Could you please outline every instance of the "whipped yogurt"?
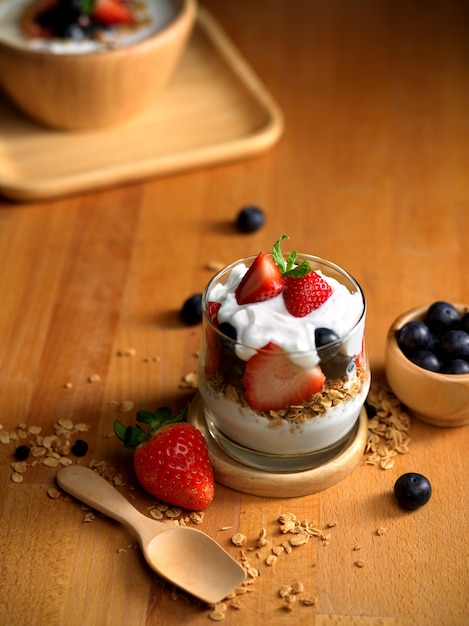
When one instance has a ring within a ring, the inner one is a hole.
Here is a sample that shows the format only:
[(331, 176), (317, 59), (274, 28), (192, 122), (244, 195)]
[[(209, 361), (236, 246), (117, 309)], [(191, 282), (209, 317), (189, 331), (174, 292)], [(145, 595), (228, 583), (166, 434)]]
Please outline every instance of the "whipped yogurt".
[(334, 331), (342, 341), (341, 350), (346, 355), (352, 356), (360, 353), (362, 344), (364, 327), (364, 311), (363, 298), (360, 290), (352, 293), (336, 279), (324, 275), (320, 270), (315, 270), (332, 287), (332, 295), (321, 306), (304, 317), (298, 318), (293, 316), (287, 311), (282, 294), (264, 301), (242, 305), (237, 304), (235, 291), (248, 269), (243, 262), (233, 268), (225, 285), (217, 283), (210, 292), (208, 300), (221, 303), (217, 318), (220, 323), (227, 322), (237, 330), (236, 355), (246, 362), (258, 350), (272, 341), (291, 355), (292, 360), (306, 368), (313, 368), (319, 361), (315, 340), (315, 330), (324, 326)]
[(21, 27), (21, 18), (24, 11), (33, 0), (5, 0), (0, 3), (0, 40), (8, 44), (38, 51), (45, 51), (57, 54), (81, 54), (105, 50), (111, 47), (132, 45), (152, 35), (167, 26), (174, 18), (176, 13), (174, 5), (168, 0), (141, 0), (145, 17), (135, 28), (114, 28), (110, 31), (109, 38), (101, 41), (85, 38), (77, 40), (67, 39), (59, 39), (31, 38), (25, 35)]

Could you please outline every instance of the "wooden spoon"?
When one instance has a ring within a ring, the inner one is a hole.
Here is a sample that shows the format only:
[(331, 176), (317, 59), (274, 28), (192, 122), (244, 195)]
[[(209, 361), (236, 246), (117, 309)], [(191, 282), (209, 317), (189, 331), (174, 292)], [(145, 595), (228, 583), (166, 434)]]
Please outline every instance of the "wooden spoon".
[(206, 534), (194, 528), (167, 524), (149, 518), (138, 511), (114, 488), (96, 472), (83, 466), (72, 465), (61, 469), (57, 472), (57, 482), (65, 491), (97, 510), (127, 526), (136, 534), (147, 562), (155, 572), (175, 585), (210, 604), (216, 603), (224, 598), (245, 580), (245, 570), (220, 546)]

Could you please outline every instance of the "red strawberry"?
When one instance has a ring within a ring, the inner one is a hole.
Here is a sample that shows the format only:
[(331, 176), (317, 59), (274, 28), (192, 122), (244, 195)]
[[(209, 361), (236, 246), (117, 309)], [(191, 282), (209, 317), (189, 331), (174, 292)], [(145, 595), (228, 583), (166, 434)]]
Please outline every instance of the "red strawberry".
[(298, 404), (303, 402), (321, 389), (325, 381), (325, 377), (319, 365), (308, 370), (294, 363), (286, 352), (271, 341), (248, 360), (242, 382), (246, 391), (246, 398), (251, 408), (258, 411), (281, 410), (293, 404)]
[(312, 271), (301, 277), (284, 276), (285, 286), (283, 294), (284, 299), (287, 310), (295, 317), (303, 317), (319, 307), (332, 295), (332, 289), (328, 283), (316, 271)]
[(355, 361), (357, 368), (365, 368), (366, 366), (366, 361), (365, 342), (365, 338), (363, 335), (361, 350), (360, 354), (356, 355), (355, 357)]
[(137, 421), (149, 425), (148, 432), (139, 426), (126, 426), (118, 421), (114, 421), (114, 430), (117, 436), (124, 444), (124, 449), (134, 450), (134, 468), (138, 479), (142, 487), (155, 497), (169, 504), (192, 510), (204, 509), (212, 502), (214, 495), (214, 478), (204, 437), (198, 429), (184, 421), (187, 411), (186, 409), (172, 416), (169, 407), (161, 407), (154, 412), (144, 411), (137, 411)]
[[(207, 324), (205, 330), (205, 357), (204, 370), (207, 375), (215, 374), (219, 369), (222, 356), (222, 351), (219, 342), (219, 338), (217, 334), (211, 326)], [(214, 326), (218, 327), (218, 321), (217, 316), (221, 303), (209, 301), (207, 305), (207, 313), (210, 320)]]
[(260, 252), (249, 269), (243, 277), (235, 292), (237, 302), (241, 305), (263, 301), (276, 296), (282, 291), (284, 286), (282, 276), (279, 268), (271, 256), (264, 252)]
[(134, 20), (133, 14), (126, 4), (126, 3), (121, 0), (95, 0), (91, 13), (91, 16), (95, 19), (105, 24), (131, 24)]

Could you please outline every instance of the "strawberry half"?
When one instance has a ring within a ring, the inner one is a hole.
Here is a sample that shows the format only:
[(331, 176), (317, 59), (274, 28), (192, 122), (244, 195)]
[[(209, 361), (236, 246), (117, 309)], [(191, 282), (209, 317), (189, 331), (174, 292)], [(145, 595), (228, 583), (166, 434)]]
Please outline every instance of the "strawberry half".
[(93, 7), (91, 11), (91, 16), (95, 19), (104, 24), (130, 24), (135, 20), (131, 11), (123, 0), (95, 0)]
[(242, 381), (246, 392), (246, 398), (252, 409), (259, 411), (280, 410), (292, 405), (302, 403), (321, 389), (325, 381), (325, 377), (319, 365), (309, 369), (305, 369), (292, 361), (287, 352), (271, 341), (248, 360)]
[(279, 268), (271, 256), (264, 252), (260, 252), (242, 279), (235, 292), (235, 296), (238, 304), (241, 305), (264, 301), (274, 297), (281, 293), (284, 287), (281, 273)]
[(146, 432), (141, 426), (127, 426), (117, 421), (113, 422), (116, 436), (124, 443), (124, 449), (134, 451), (134, 469), (141, 486), (153, 496), (169, 504), (191, 510), (200, 510), (205, 508), (212, 502), (214, 495), (214, 477), (204, 437), (197, 428), (183, 421), (187, 413), (187, 408), (173, 416), (169, 407), (161, 407), (154, 412), (144, 411), (137, 411), (137, 422), (150, 426)]
[(301, 277), (296, 277), (284, 276), (285, 286), (283, 296), (287, 310), (295, 317), (303, 317), (321, 306), (332, 294), (332, 289), (325, 279), (320, 276), (317, 272), (313, 271)]

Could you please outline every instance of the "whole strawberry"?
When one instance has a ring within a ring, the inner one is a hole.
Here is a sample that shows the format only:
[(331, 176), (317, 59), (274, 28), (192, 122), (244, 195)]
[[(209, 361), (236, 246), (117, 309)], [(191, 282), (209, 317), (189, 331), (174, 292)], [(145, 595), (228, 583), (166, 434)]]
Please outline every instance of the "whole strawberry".
[(126, 426), (118, 421), (113, 422), (116, 436), (123, 442), (124, 449), (134, 451), (134, 469), (141, 486), (153, 496), (169, 504), (191, 510), (200, 510), (205, 508), (212, 502), (214, 495), (214, 478), (204, 437), (198, 429), (184, 421), (187, 413), (187, 408), (172, 416), (170, 407), (161, 407), (154, 412), (141, 410), (137, 412), (137, 422), (148, 425), (148, 431), (139, 426)]

